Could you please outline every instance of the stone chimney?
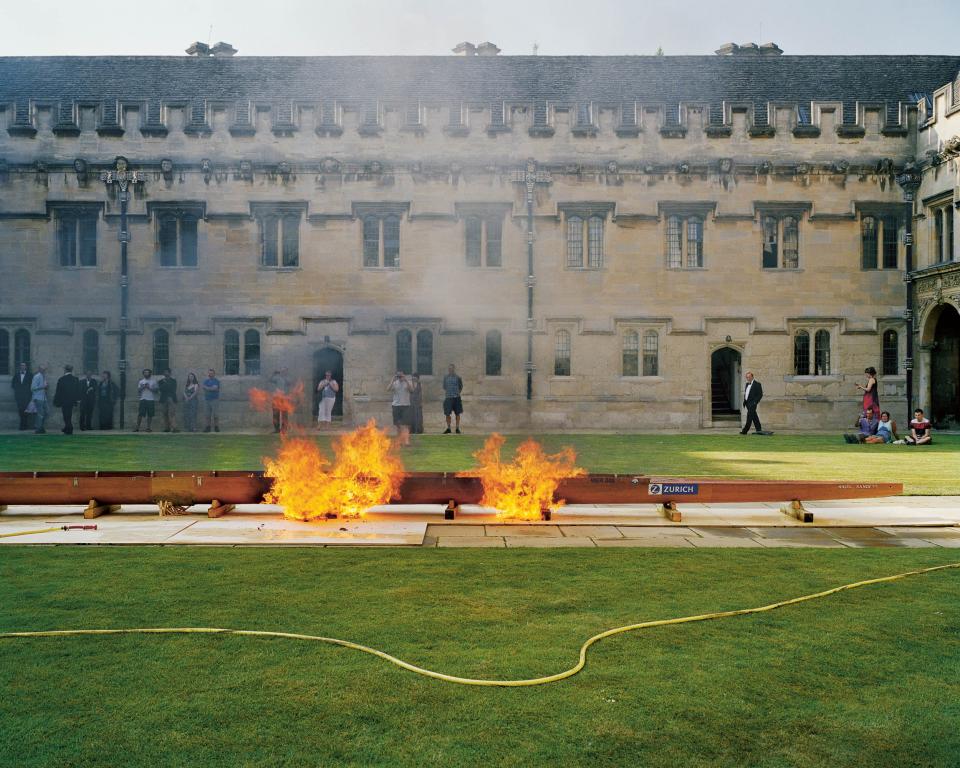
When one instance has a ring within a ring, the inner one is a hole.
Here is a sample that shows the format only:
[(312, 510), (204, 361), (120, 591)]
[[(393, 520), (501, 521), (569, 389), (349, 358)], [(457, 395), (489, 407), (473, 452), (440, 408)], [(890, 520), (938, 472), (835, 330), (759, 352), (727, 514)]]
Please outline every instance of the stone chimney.
[(725, 56), (752, 56), (769, 57), (782, 55), (783, 51), (776, 43), (770, 42), (760, 45), (750, 42), (738, 44), (730, 42), (723, 45), (714, 52), (718, 55)]
[(226, 42), (220, 41), (211, 48), (211, 52), (214, 57), (233, 57), (238, 51), (232, 45)]
[(501, 51), (501, 49), (491, 42), (487, 41), (479, 44), (476, 50), (478, 56), (497, 56)]
[(237, 49), (228, 43), (222, 41), (211, 47), (205, 43), (197, 41), (192, 44), (185, 52), (192, 57), (205, 58), (210, 56), (219, 57), (231, 57), (237, 53)]
[(469, 42), (460, 42), (452, 51), (455, 55), (467, 57), (476, 55), (477, 50), (475, 45)]

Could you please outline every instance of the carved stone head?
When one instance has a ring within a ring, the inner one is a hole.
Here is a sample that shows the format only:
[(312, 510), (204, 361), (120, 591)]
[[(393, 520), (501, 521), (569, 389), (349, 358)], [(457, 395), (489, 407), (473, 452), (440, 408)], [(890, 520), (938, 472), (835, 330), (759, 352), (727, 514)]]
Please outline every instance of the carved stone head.
[(341, 165), (339, 161), (333, 158), (328, 157), (320, 161), (320, 170), (324, 173), (337, 173), (340, 171)]
[(162, 176), (165, 181), (170, 182), (173, 180), (173, 172), (174, 166), (172, 160), (168, 159), (162, 159), (160, 162), (160, 171)]
[(88, 167), (85, 160), (78, 158), (73, 161), (73, 167), (78, 181), (81, 185), (86, 183), (88, 178)]
[(606, 168), (607, 173), (612, 174), (617, 174), (619, 170), (619, 167), (616, 161), (611, 160), (607, 163)]
[(122, 156), (118, 156), (115, 160), (115, 168), (118, 173), (123, 173), (127, 171), (129, 167), (129, 164), (126, 158)]
[(240, 161), (239, 168), (239, 178), (246, 181), (252, 181), (253, 177), (252, 163), (248, 160)]
[(719, 169), (721, 173), (730, 173), (733, 168), (733, 163), (732, 159), (728, 158), (724, 158), (719, 161)]

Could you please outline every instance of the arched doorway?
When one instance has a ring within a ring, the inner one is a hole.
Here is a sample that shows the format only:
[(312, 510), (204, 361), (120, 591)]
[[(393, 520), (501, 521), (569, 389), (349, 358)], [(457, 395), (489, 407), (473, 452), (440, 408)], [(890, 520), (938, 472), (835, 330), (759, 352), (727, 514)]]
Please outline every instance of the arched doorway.
[(313, 408), (313, 418), (316, 419), (318, 404), (317, 386), (327, 370), (332, 371), (333, 377), (338, 383), (340, 388), (337, 394), (332, 416), (343, 416), (344, 373), (343, 366), (343, 356), (341, 351), (333, 347), (324, 347), (314, 352)]
[(714, 351), (711, 356), (711, 419), (715, 422), (729, 421), (738, 423), (740, 418), (740, 399), (741, 355), (739, 351), (730, 347), (723, 347)]
[(945, 427), (949, 425), (955, 427), (960, 421), (960, 314), (952, 305), (944, 304), (935, 320), (931, 349), (930, 366), (930, 386), (931, 398), (929, 415), (935, 425)]

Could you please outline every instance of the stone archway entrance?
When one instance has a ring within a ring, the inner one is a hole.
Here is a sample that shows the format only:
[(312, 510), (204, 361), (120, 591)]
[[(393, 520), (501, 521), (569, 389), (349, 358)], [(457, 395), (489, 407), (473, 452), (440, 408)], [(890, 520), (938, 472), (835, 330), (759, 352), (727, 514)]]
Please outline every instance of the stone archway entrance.
[(314, 366), (313, 395), (312, 399), (313, 405), (312, 416), (315, 421), (317, 417), (318, 403), (317, 385), (324, 376), (327, 370), (332, 371), (333, 377), (338, 383), (340, 388), (337, 394), (332, 416), (342, 417), (343, 411), (344, 376), (343, 355), (341, 351), (333, 347), (324, 347), (314, 352)]
[(711, 356), (711, 418), (713, 422), (722, 421), (740, 422), (741, 385), (741, 355), (739, 351), (730, 347), (723, 347), (714, 351)]
[(935, 425), (955, 427), (960, 421), (960, 313), (951, 305), (945, 303), (936, 318), (931, 318), (929, 322), (934, 323), (930, 355), (930, 417)]

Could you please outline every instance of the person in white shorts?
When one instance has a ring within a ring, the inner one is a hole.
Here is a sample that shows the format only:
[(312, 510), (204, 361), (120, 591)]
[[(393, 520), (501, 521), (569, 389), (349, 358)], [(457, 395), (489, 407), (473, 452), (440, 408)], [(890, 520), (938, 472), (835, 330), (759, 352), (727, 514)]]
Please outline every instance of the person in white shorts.
[(332, 376), (332, 371), (327, 370), (323, 379), (318, 383), (317, 390), (319, 394), (318, 419), (318, 428), (324, 425), (332, 423), (332, 413), (339, 388), (339, 384)]

